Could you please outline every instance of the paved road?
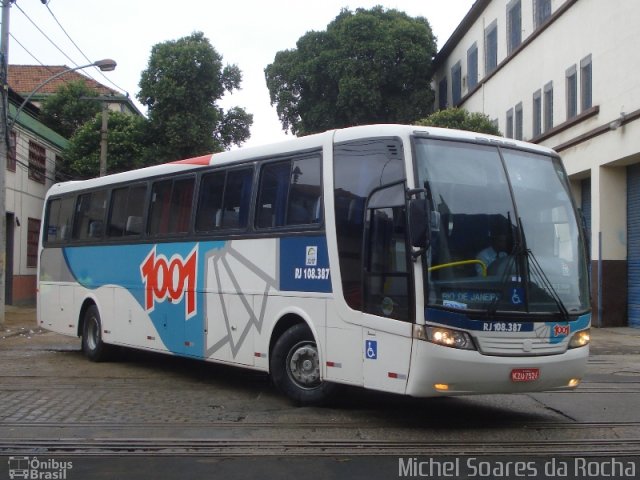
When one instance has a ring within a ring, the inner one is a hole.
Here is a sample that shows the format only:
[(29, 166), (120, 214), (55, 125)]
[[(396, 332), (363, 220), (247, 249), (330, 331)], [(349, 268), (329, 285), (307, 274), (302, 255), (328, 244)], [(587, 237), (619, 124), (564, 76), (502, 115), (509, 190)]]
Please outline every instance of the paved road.
[[(466, 463), (471, 458), (485, 459), (493, 469), (519, 458), (533, 462), (524, 478), (549, 478), (545, 462), (555, 461), (554, 469), (567, 459), (568, 476), (589, 473), (588, 467), (603, 477), (612, 458), (622, 462), (618, 478), (626, 478), (624, 468), (635, 467), (634, 475), (640, 475), (640, 368), (640, 329), (604, 329), (595, 331), (589, 373), (580, 388), (573, 392), (483, 396), (441, 399), (413, 399), (346, 388), (331, 405), (320, 408), (297, 408), (274, 390), (265, 374), (159, 355), (127, 351), (114, 362), (99, 364), (89, 362), (81, 355), (79, 340), (35, 329), (34, 310), (20, 309), (9, 312), (8, 331), (0, 332), (0, 451), (8, 460), (0, 462), (0, 480), (23, 458), (54, 462), (37, 465), (42, 473), (71, 461), (65, 478), (277, 478), (299, 474), (304, 478), (394, 478), (438, 473), (445, 479), (448, 465), (457, 478), (480, 478), (482, 471)], [(582, 457), (596, 463), (571, 464)]]

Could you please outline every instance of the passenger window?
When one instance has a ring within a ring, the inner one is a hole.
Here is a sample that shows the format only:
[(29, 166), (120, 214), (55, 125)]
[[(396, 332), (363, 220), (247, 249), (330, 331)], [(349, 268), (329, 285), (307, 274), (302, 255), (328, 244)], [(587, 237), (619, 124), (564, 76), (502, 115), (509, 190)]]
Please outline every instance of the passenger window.
[(287, 225), (307, 224), (320, 223), (322, 214), (321, 203), (321, 180), (320, 157), (313, 157), (294, 161), (291, 176), (291, 185), (289, 195), (287, 221)]
[(56, 199), (49, 202), (47, 219), (48, 223), (46, 233), (46, 240), (49, 242), (60, 242), (70, 240), (74, 209), (75, 197), (66, 197), (68, 198)]
[(94, 240), (102, 238), (104, 229), (104, 221), (106, 206), (106, 201), (107, 191), (98, 191), (79, 196), (76, 208), (76, 214), (74, 224), (73, 239), (78, 240)]
[(291, 168), (291, 161), (282, 162), (265, 165), (262, 169), (260, 183), (260, 193), (258, 202), (257, 223), (257, 228), (268, 228), (281, 226), (285, 225), (286, 206)]
[(222, 203), (224, 191), (225, 176), (225, 172), (217, 172), (208, 175), (204, 175), (201, 182), (198, 210), (196, 221), (196, 231), (210, 231), (221, 226), (222, 212)]
[(259, 195), (256, 214), (256, 227), (265, 228), (321, 223), (321, 180), (320, 157), (307, 158), (267, 164), (263, 168), (261, 174)]
[(107, 235), (112, 238), (117, 237), (140, 235), (143, 231), (143, 221), (145, 206), (145, 200), (147, 189), (146, 185), (137, 185), (113, 190), (111, 199), (110, 214)]
[(149, 231), (150, 235), (170, 235), (187, 233), (192, 209), (194, 178), (190, 177), (176, 180), (165, 180), (154, 183), (152, 190), (151, 209), (149, 224)]
[(221, 224), (222, 228), (246, 228), (249, 215), (249, 209), (251, 201), (252, 179), (252, 169), (244, 169), (240, 170), (230, 171), (227, 176), (225, 190), (222, 220)]
[(196, 231), (202, 232), (213, 231), (220, 229), (229, 229), (246, 228), (251, 200), (253, 168), (244, 168), (236, 170), (216, 172), (202, 176), (196, 220)]

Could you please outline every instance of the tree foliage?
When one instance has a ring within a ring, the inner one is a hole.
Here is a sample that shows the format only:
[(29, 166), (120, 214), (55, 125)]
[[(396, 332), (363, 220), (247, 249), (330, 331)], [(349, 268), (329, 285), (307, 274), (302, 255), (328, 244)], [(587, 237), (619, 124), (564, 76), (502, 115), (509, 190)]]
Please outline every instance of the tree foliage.
[(78, 128), (91, 119), (102, 109), (102, 103), (98, 100), (94, 100), (100, 94), (95, 90), (91, 88), (82, 80), (77, 80), (66, 83), (60, 86), (57, 90), (55, 94), (49, 96), (43, 101), (40, 118), (43, 123), (61, 135), (66, 138), (70, 138)]
[(157, 44), (153, 47), (147, 68), (142, 74), (138, 98), (148, 109), (149, 121), (146, 138), (150, 148), (149, 157), (156, 163), (199, 155), (225, 149), (235, 144), (240, 145), (250, 137), (249, 128), (253, 121), (252, 115), (239, 107), (235, 107), (226, 112), (216, 104), (224, 95), (240, 87), (242, 73), (236, 65), (223, 66), (221, 57), (201, 31), (189, 36)]
[[(143, 117), (110, 111), (108, 120), (107, 151), (108, 155), (107, 170), (108, 174), (131, 170), (144, 166), (145, 151), (144, 138), (146, 121)], [(101, 133), (102, 115), (100, 112), (90, 121), (81, 126), (72, 137), (66, 150), (60, 167), (65, 174), (75, 178), (90, 178), (99, 176), (99, 168)]]
[(502, 135), (498, 128), (487, 115), (476, 112), (470, 112), (461, 108), (451, 108), (438, 111), (415, 123), (418, 125), (439, 127), (471, 131), (501, 136)]
[(278, 52), (273, 62), (264, 69), (272, 106), (276, 106), (283, 130), (302, 135), (348, 126), (375, 123), (413, 123), (431, 110), (434, 95), (430, 83), (431, 61), (436, 51), (436, 43), (428, 22), (424, 17), (413, 18), (399, 11), (378, 6), (369, 10), (357, 9), (355, 13), (345, 8), (322, 32), (310, 31), (300, 38), (295, 48)]

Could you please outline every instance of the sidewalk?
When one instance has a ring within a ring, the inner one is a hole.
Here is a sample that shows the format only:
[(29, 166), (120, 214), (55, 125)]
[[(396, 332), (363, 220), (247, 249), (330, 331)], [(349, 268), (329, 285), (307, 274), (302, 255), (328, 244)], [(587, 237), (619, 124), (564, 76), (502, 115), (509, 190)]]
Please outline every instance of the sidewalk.
[(27, 336), (45, 331), (39, 328), (38, 328), (36, 320), (36, 307), (20, 307), (9, 305), (5, 306), (5, 322), (3, 326), (0, 326), (0, 339), (15, 336), (22, 335)]
[[(591, 327), (591, 334), (592, 338), (591, 349), (591, 354), (640, 354), (640, 328), (624, 327), (615, 327), (597, 328)], [(0, 339), (16, 336), (22, 336), (27, 337), (44, 333), (47, 331), (39, 328), (36, 323), (36, 307), (28, 307), (6, 306), (4, 327), (0, 327)]]

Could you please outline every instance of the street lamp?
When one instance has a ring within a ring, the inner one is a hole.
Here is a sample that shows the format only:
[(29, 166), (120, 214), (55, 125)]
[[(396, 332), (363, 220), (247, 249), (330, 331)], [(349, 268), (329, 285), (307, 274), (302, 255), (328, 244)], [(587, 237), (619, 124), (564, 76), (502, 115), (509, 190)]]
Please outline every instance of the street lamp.
[(32, 90), (17, 109), (13, 119), (8, 122), (7, 127), (7, 131), (10, 131), (17, 119), (19, 115), (35, 94), (43, 87), (52, 81), (67, 73), (78, 70), (91, 67), (97, 67), (102, 71), (113, 71), (116, 67), (117, 63), (111, 59), (103, 59), (92, 63), (67, 69), (52, 76), (42, 82), (33, 90)]

